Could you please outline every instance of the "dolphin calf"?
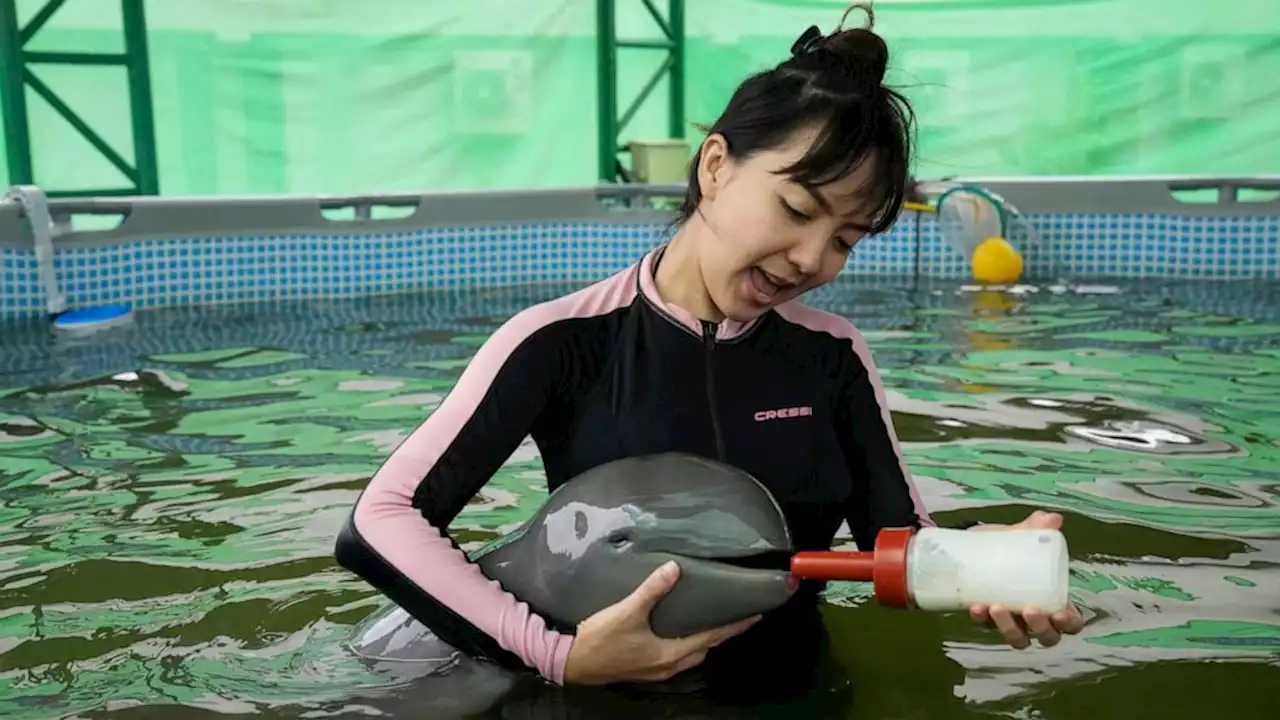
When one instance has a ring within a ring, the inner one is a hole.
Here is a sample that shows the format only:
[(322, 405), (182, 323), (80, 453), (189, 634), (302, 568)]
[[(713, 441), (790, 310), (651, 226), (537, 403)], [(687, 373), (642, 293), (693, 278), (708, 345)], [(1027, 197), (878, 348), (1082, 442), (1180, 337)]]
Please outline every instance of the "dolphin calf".
[[(515, 531), (468, 555), (485, 573), (547, 620), (550, 627), (570, 632), (585, 618), (629, 595), (653, 570), (674, 559), (682, 570), (675, 587), (653, 608), (650, 625), (660, 637), (681, 637), (768, 611), (783, 605), (796, 589), (787, 564), (795, 549), (781, 508), (766, 488), (750, 474), (723, 463), (686, 453), (668, 453), (611, 461), (576, 476), (552, 492), (541, 508)], [(437, 685), (430, 694), (432, 709), (464, 715), (484, 711), (517, 685), (519, 674), (460, 654), (400, 607), (389, 602), (356, 626), (348, 648), (382, 674), (388, 673), (415, 684)], [(417, 687), (414, 708), (421, 713), (427, 687)]]
[[(479, 551), (475, 559), (485, 574), (563, 630), (571, 630), (586, 617), (626, 597), (652, 572), (670, 559), (679, 562), (682, 576), (672, 591), (657, 604), (651, 616), (651, 627), (661, 637), (682, 637), (781, 606), (793, 592), (787, 562), (794, 546), (781, 510), (767, 489), (749, 474), (725, 464), (686, 454), (666, 454), (614, 461), (591, 469), (562, 485), (520, 529)], [(778, 569), (749, 567), (747, 559), (779, 559)]]

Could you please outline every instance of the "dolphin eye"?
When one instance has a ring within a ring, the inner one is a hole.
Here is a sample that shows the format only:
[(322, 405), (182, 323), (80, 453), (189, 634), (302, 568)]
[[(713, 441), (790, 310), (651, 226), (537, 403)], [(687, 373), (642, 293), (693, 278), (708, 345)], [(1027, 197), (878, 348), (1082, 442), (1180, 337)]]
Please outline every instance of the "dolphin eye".
[(615, 530), (608, 535), (607, 540), (609, 545), (616, 549), (621, 549), (631, 544), (631, 540), (627, 531), (623, 530)]

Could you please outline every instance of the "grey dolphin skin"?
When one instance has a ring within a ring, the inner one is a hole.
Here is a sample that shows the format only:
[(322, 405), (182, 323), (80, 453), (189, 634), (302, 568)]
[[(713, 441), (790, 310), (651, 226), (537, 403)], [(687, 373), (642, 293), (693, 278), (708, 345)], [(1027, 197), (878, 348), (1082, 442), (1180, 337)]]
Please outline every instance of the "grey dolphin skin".
[(727, 465), (687, 454), (665, 454), (613, 461), (590, 470), (562, 485), (519, 530), (481, 550), (475, 558), (485, 574), (559, 627), (571, 629), (592, 614), (626, 597), (650, 574), (668, 560), (678, 561), (682, 575), (673, 590), (657, 604), (650, 619), (654, 633), (662, 637), (681, 637), (770, 610), (783, 604), (792, 593), (787, 569), (757, 569), (731, 564), (754, 556), (790, 554), (794, 548), (783, 514), (770, 493), (753, 476)]
[[(725, 464), (689, 454), (671, 453), (612, 461), (587, 471), (558, 487), (538, 511), (515, 531), (471, 554), (488, 576), (559, 628), (571, 631), (581, 620), (627, 596), (655, 569), (671, 559), (680, 564), (681, 574), (673, 590), (656, 605), (650, 620), (655, 633), (666, 638), (683, 636), (770, 610), (783, 605), (794, 590), (786, 562), (794, 548), (782, 511), (766, 488), (749, 474)], [(464, 657), (401, 608), (388, 603), (357, 626), (349, 648), (380, 673), (413, 683), (414, 709), (461, 717), (485, 710), (528, 680), (495, 664)], [(780, 559), (773, 567), (750, 568), (773, 556)]]

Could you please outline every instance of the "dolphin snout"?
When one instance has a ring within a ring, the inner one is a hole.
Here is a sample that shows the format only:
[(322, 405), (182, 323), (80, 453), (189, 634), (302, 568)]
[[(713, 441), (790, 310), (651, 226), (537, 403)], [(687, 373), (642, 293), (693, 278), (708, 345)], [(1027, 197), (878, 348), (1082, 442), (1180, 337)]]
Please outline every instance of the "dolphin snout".
[(674, 559), (680, 567), (680, 577), (673, 589), (656, 606), (650, 618), (652, 630), (661, 637), (681, 637), (771, 611), (784, 604), (796, 591), (798, 583), (788, 570), (743, 567), (707, 559), (672, 556), (653, 560)]

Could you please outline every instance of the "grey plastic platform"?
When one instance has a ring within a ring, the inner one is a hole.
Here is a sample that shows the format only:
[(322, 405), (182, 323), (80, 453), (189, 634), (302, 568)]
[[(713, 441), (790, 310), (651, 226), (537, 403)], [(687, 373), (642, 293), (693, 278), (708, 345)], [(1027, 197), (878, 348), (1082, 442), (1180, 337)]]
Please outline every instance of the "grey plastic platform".
[[(329, 233), (384, 233), (444, 226), (495, 226), (569, 220), (608, 223), (669, 222), (673, 213), (653, 206), (655, 199), (666, 199), (669, 206), (683, 196), (684, 186), (609, 185), (593, 188), (338, 196), (131, 197), (48, 200), (50, 215), (60, 229), (55, 235), (58, 248), (89, 246), (148, 239), (205, 236), (275, 235)], [(33, 239), (23, 224), (17, 203), (0, 201), (0, 245), (30, 247)], [(110, 229), (73, 230), (75, 220), (95, 215), (98, 221), (119, 219)], [(377, 220), (375, 214), (390, 211), (400, 216)], [(346, 214), (350, 219), (331, 219)]]
[[(326, 233), (381, 233), (447, 226), (492, 226), (565, 221), (636, 224), (668, 221), (685, 190), (683, 185), (623, 184), (581, 188), (314, 197), (310, 196), (144, 197), (51, 200), (48, 204), (56, 227), (55, 243), (58, 248), (93, 246), (147, 239), (210, 236), (224, 237)], [(953, 183), (980, 185), (1006, 198), (1024, 214), (1061, 213), (1150, 213), (1200, 217), (1280, 216), (1280, 175), (1253, 177), (1140, 177), (960, 178), (949, 181), (923, 181), (920, 189), (935, 195)], [(0, 246), (31, 247), (33, 239), (16, 202), (0, 200)], [(1218, 190), (1218, 202), (1182, 202), (1172, 193), (1191, 190)], [(1240, 202), (1240, 190), (1272, 192), (1275, 196), (1262, 202)], [(104, 229), (80, 230), (71, 228), (90, 215), (97, 225), (117, 223)], [(396, 211), (400, 217), (375, 219), (377, 213)], [(345, 213), (351, 219), (331, 219), (333, 213)]]

